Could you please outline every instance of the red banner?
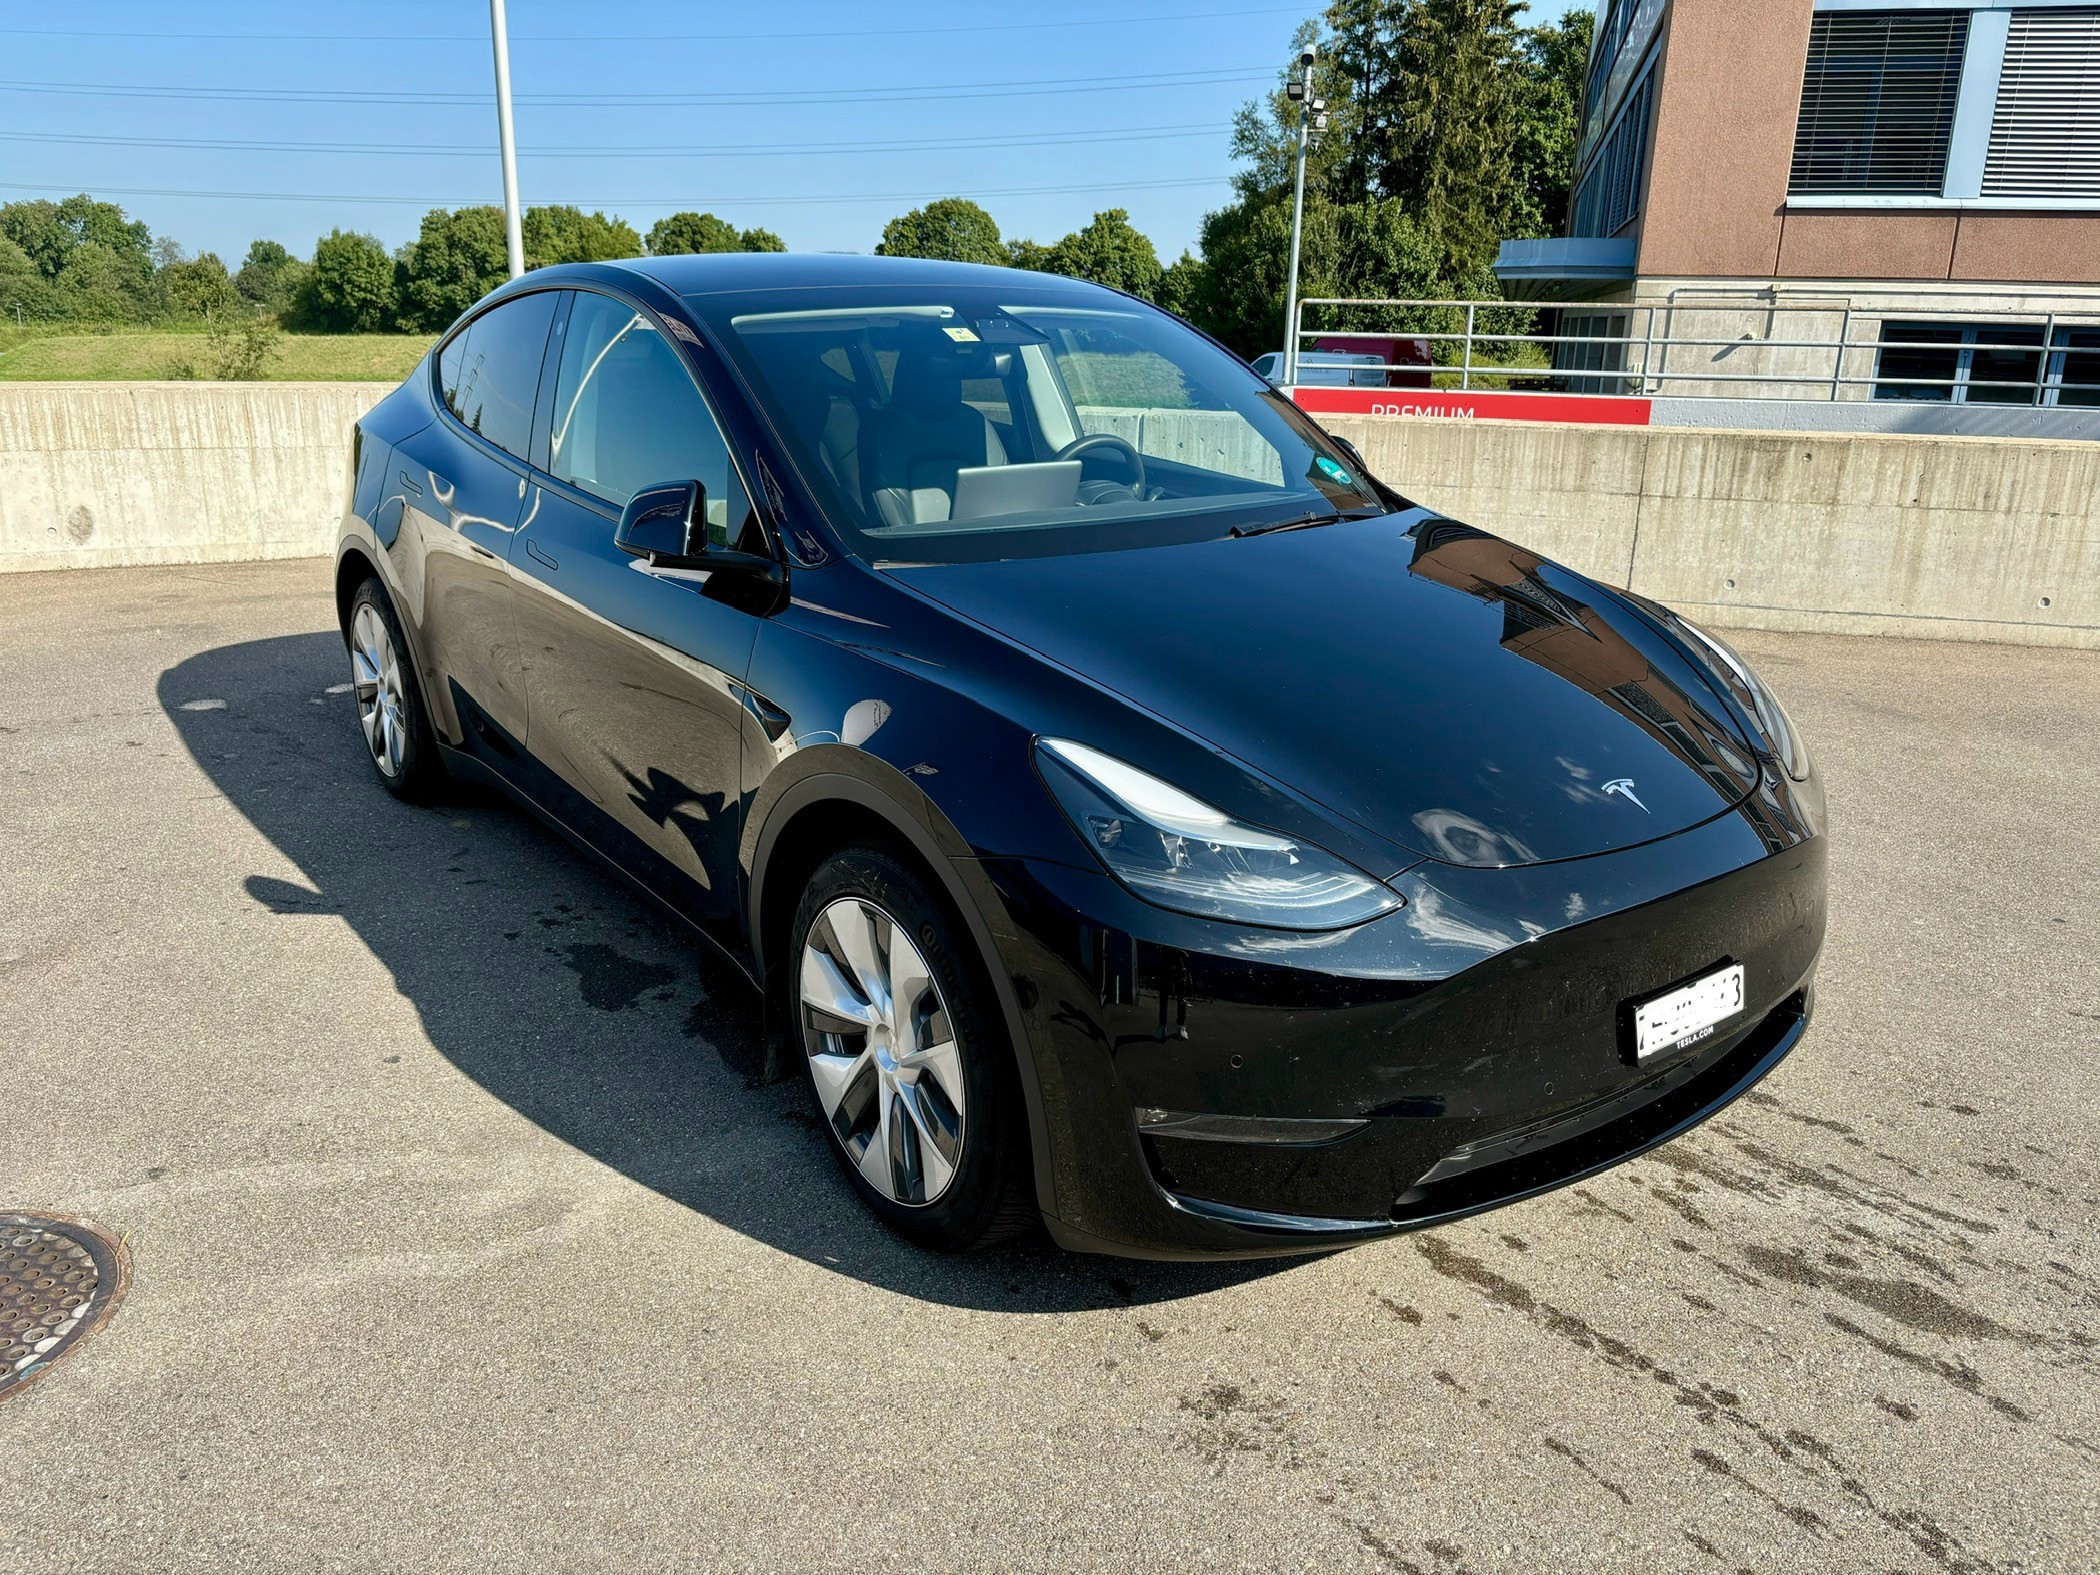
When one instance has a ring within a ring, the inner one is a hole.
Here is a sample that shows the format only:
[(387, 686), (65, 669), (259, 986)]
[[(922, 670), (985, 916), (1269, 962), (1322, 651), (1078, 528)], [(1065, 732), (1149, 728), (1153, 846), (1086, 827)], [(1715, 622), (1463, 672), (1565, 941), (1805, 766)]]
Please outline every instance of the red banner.
[(1651, 419), (1651, 400), (1635, 397), (1354, 387), (1303, 386), (1288, 391), (1296, 404), (1309, 413), (1457, 419), (1487, 418), (1553, 422), (1647, 426)]

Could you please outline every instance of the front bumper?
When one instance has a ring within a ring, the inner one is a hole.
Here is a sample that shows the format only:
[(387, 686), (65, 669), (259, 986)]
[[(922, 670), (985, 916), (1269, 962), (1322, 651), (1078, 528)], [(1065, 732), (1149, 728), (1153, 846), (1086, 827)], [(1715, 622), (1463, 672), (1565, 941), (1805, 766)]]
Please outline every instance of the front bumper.
[[(1248, 931), (1166, 913), (1137, 901), (1103, 873), (1026, 861), (986, 861), (994, 937), (1021, 1006), (1049, 1143), (1046, 1223), (1065, 1246), (1139, 1256), (1252, 1256), (1324, 1250), (1459, 1217), (1562, 1185), (1668, 1140), (1737, 1098), (1798, 1044), (1808, 1021), (1825, 922), (1823, 837), (1778, 837), (1752, 817), (1731, 814), (1662, 842), (1590, 859), (1494, 871), (1423, 865), (1395, 880), (1409, 900), (1399, 913), (1353, 930), (1306, 936)], [(1746, 967), (1746, 1010), (1704, 1044), (1636, 1065), (1626, 1004), (1729, 962)]]
[[(1301, 1214), (1231, 1205), (1174, 1189), (1191, 1184), (1172, 1174), (1161, 1177), (1171, 1205), (1196, 1219), (1233, 1230), (1239, 1246), (1225, 1250), (1252, 1253), (1316, 1251), (1441, 1224), (1567, 1185), (1647, 1151), (1689, 1130), (1724, 1108), (1759, 1081), (1802, 1040), (1813, 1008), (1809, 992), (1799, 992), (1717, 1052), (1688, 1058), (1648, 1080), (1577, 1112), (1564, 1114), (1454, 1149), (1396, 1199), (1384, 1217), (1363, 1219)], [(1373, 1196), (1383, 1141), (1373, 1132), (1353, 1141), (1352, 1169), (1374, 1173), (1361, 1176), (1360, 1195)], [(1251, 1177), (1233, 1174), (1228, 1160), (1225, 1177), (1193, 1184), (1247, 1188)], [(1114, 1251), (1111, 1245), (1067, 1239), (1066, 1244)]]

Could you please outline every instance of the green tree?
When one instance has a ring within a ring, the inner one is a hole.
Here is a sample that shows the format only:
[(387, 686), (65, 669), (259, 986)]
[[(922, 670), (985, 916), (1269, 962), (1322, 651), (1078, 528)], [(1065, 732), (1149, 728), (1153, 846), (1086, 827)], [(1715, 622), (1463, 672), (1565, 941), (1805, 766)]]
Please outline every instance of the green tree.
[(660, 256), (742, 252), (741, 233), (733, 224), (711, 213), (681, 211), (656, 221), (646, 235), (649, 255)]
[(120, 207), (81, 195), (58, 202), (35, 200), (0, 205), (0, 236), (21, 252), (41, 285), (31, 290), (26, 279), (15, 291), (25, 319), (34, 311), (40, 318), (103, 322), (140, 321), (148, 314), (154, 265), (152, 236), (145, 223), (128, 220)]
[(1504, 236), (1536, 233), (1541, 220), (1515, 167), (1513, 129), (1522, 84), (1518, 0), (1422, 0), (1419, 25), (1406, 52), (1413, 93), (1402, 121), (1420, 188), (1418, 210), (1427, 233), (1456, 275), (1491, 259)]
[(397, 267), (375, 236), (336, 230), (317, 242), (313, 261), (294, 309), (302, 323), (327, 332), (376, 332), (391, 326), (397, 307)]
[(158, 271), (157, 280), (166, 311), (178, 318), (216, 320), (242, 310), (248, 304), (236, 289), (222, 260), (214, 253), (206, 252), (193, 259), (166, 262)]
[(108, 324), (138, 322), (145, 319), (145, 292), (131, 254), (115, 252), (101, 243), (89, 241), (72, 246), (52, 286), (52, 315), (67, 320)]
[(1119, 208), (1096, 213), (1087, 227), (1068, 235), (1047, 250), (1038, 266), (1044, 271), (1086, 280), (1151, 300), (1157, 298), (1164, 272), (1152, 242), (1130, 223), (1127, 211)]
[(152, 237), (145, 223), (128, 220), (120, 207), (81, 194), (56, 203), (45, 200), (12, 203), (0, 208), (0, 232), (20, 246), (46, 278), (57, 278), (72, 252), (82, 245), (96, 245), (108, 253), (135, 284), (144, 285), (153, 270)]
[(82, 194), (64, 200), (58, 205), (61, 224), (79, 237), (80, 243), (103, 246), (142, 282), (150, 275), (152, 236), (144, 221), (130, 221), (118, 205), (98, 201)]
[(483, 205), (451, 210), (433, 209), (423, 218), (418, 238), (402, 251), (399, 325), (409, 332), (434, 333), (444, 328), (482, 296), (509, 277), (503, 212), (499, 207)]
[(1014, 239), (1006, 243), (1007, 265), (1022, 270), (1044, 272), (1053, 271), (1050, 260), (1055, 248), (1029, 239)]
[(964, 198), (945, 198), (895, 218), (886, 225), (875, 254), (896, 257), (912, 257), (1007, 266), (1011, 260), (995, 221), (981, 206)]
[(521, 227), (527, 268), (539, 268), (563, 263), (605, 261), (636, 257), (642, 254), (642, 240), (630, 224), (596, 211), (587, 214), (572, 205), (531, 206), (523, 215)]
[(1164, 309), (1186, 319), (1192, 318), (1198, 299), (1209, 287), (1204, 260), (1185, 249), (1182, 256), (1164, 270), (1155, 301)]
[(1568, 226), (1575, 151), (1579, 137), (1582, 97), (1594, 26), (1594, 14), (1586, 9), (1566, 12), (1557, 23), (1527, 30), (1522, 59), (1523, 76), (1512, 133), (1512, 154), (1516, 175), (1526, 188), (1529, 205), (1538, 218), (1538, 234), (1561, 234)]
[(266, 313), (281, 314), (291, 307), (307, 272), (307, 266), (280, 243), (264, 238), (252, 242), (244, 261), (233, 280), (235, 287), (244, 298)]
[(785, 252), (787, 246), (775, 233), (759, 228), (739, 230), (735, 225), (711, 213), (680, 211), (657, 221), (647, 234), (648, 254), (658, 256), (753, 252)]
[(0, 233), (0, 327), (15, 322), (18, 314), (22, 320), (42, 320), (50, 315), (49, 284), (20, 245), (10, 237)]
[[(1419, 0), (1335, 0), (1327, 12), (1315, 88), (1330, 101), (1332, 131), (1315, 163), (1342, 198), (1420, 198), (1413, 134), (1406, 122), (1414, 87), (1410, 69), (1424, 9)], [(1293, 120), (1279, 112), (1270, 116), (1279, 141)], [(1319, 29), (1302, 30), (1295, 43), (1314, 41)], [(1280, 112), (1281, 101), (1272, 98), (1272, 108)]]
[[(1184, 315), (1246, 358), (1283, 348), (1285, 280), (1290, 213), (1288, 201), (1249, 199), (1208, 214), (1201, 227), (1202, 267), (1185, 284)], [(1333, 211), (1323, 200), (1307, 204), (1301, 284), (1306, 294), (1327, 293), (1321, 284), (1323, 263), (1332, 253)]]
[[(1498, 298), (1492, 263), (1501, 239), (1548, 233), (1564, 214), (1591, 15), (1575, 11), (1551, 27), (1525, 29), (1510, 0), (1334, 0), (1321, 21), (1300, 26), (1292, 50), (1319, 43), (1312, 89), (1330, 102), (1331, 134), (1308, 158), (1301, 295)], [(1184, 314), (1247, 355), (1280, 348), (1298, 117), (1279, 76), (1275, 91), (1239, 111), (1232, 134), (1237, 201), (1205, 219), (1201, 262), (1181, 271), (1172, 288)], [(1445, 331), (1463, 314), (1427, 309), (1378, 321), (1358, 311), (1348, 326), (1393, 331)], [(1495, 322), (1511, 332), (1522, 314)]]
[(55, 279), (77, 239), (60, 222), (58, 204), (39, 199), (9, 203), (0, 207), (0, 235), (17, 246), (43, 279)]

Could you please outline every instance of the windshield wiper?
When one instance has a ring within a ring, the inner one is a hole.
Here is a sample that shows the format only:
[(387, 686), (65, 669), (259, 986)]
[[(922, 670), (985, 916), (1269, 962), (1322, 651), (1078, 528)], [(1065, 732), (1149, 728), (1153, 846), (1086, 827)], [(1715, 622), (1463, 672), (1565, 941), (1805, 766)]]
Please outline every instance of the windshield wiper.
[(1233, 526), (1229, 533), (1232, 538), (1242, 538), (1320, 526), (1356, 519), (1370, 518), (1384, 511), (1378, 510), (1360, 510), (1351, 512), (1327, 511), (1313, 511), (1302, 516), (1279, 522), (1255, 526)]

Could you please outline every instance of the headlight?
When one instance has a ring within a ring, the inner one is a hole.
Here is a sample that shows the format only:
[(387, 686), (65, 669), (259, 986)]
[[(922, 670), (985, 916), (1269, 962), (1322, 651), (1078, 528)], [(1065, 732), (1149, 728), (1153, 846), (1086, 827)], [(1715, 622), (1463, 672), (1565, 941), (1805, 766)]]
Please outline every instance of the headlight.
[(1067, 815), (1110, 872), (1142, 899), (1185, 914), (1293, 930), (1329, 930), (1363, 922), (1401, 906), (1401, 898), (1383, 884), (1332, 855), (1273, 831), (1237, 823), (1219, 810), (1109, 755), (1066, 739), (1042, 739), (1036, 752), (1042, 774)]
[(1674, 626), (1686, 635), (1711, 670), (1755, 718), (1773, 755), (1793, 779), (1803, 780), (1809, 775), (1810, 765), (1806, 747), (1775, 693), (1727, 643), (1677, 614), (1669, 614)]

